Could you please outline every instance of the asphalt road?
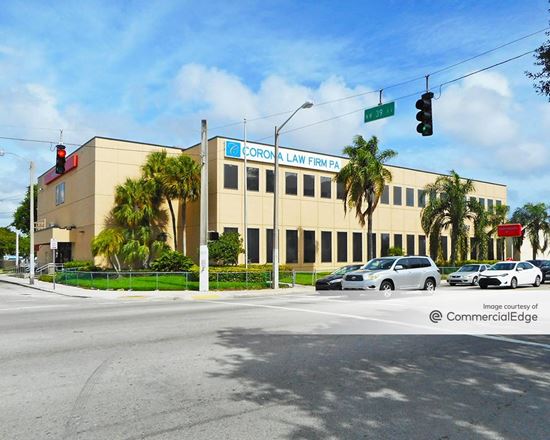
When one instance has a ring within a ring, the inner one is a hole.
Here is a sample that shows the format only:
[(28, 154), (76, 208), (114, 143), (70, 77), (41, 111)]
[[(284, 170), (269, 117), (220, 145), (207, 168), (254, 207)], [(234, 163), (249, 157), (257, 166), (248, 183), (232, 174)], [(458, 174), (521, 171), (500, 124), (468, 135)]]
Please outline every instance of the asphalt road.
[(71, 298), (0, 283), (0, 439), (443, 439), (549, 439), (550, 400), (550, 336), (521, 336), (505, 339), (489, 339), (473, 336), (380, 335), (376, 336), (313, 334), (342, 320), (346, 314), (359, 314), (357, 303), (349, 299), (295, 294), (273, 297), (209, 301), (189, 301), (130, 298), (115, 300), (92, 298)]

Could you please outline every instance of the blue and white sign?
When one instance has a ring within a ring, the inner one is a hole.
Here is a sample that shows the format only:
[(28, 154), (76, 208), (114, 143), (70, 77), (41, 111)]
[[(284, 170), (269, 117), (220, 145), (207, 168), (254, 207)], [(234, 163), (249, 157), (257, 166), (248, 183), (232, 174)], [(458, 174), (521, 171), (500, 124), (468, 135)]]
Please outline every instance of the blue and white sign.
[[(335, 157), (309, 152), (300, 151), (283, 148), (279, 148), (279, 164), (281, 165), (320, 170), (334, 172), (338, 172), (343, 165), (343, 159)], [(247, 160), (268, 163), (274, 163), (274, 147), (247, 142), (246, 147), (244, 147), (244, 143), (239, 141), (225, 140), (225, 157), (239, 159), (244, 159), (245, 155)]]

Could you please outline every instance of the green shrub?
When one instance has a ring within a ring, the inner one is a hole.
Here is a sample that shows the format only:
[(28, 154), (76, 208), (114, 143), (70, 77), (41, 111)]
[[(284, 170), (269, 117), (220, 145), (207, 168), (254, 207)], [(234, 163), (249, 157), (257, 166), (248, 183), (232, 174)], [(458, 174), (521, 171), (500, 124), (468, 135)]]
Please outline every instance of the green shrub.
[(70, 261), (63, 264), (64, 269), (77, 269), (85, 271), (95, 271), (99, 270), (99, 268), (95, 266), (93, 261), (87, 260), (72, 260), (74, 261)]
[(38, 277), (39, 281), (49, 282), (52, 283), (53, 281), (53, 275), (45, 274), (41, 275)]
[(171, 251), (166, 251), (153, 261), (150, 266), (153, 271), (162, 272), (184, 272), (189, 271), (194, 264), (192, 260), (188, 257), (179, 252), (170, 250)]
[(211, 264), (215, 266), (230, 265), (237, 265), (239, 255), (244, 252), (243, 243), (242, 239), (238, 233), (234, 232), (222, 233), (217, 241), (212, 241), (208, 243), (209, 257)]
[(389, 247), (388, 254), (390, 256), (403, 256), (404, 254), (403, 249), (400, 247), (391, 247), (390, 249)]

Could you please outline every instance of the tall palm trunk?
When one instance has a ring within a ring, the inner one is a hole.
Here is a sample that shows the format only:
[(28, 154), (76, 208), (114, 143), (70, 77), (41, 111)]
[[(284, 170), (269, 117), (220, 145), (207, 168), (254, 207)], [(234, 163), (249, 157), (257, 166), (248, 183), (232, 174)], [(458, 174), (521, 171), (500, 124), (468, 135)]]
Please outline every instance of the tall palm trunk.
[(182, 252), (185, 256), (186, 254), (186, 201), (187, 200), (183, 199), (179, 202), (181, 203), (182, 219)]
[(171, 216), (172, 222), (173, 232), (173, 236), (174, 250), (177, 251), (177, 235), (176, 218), (173, 207), (173, 205), (170, 198), (167, 197), (167, 200)]
[(367, 260), (374, 258), (374, 253), (372, 235), (372, 228), (373, 220), (372, 218), (373, 214), (372, 210), (373, 200), (373, 193), (369, 191), (368, 198), (368, 202), (367, 225)]
[(456, 261), (456, 255), (458, 246), (459, 228), (457, 224), (452, 225), (451, 238), (451, 251), (450, 260), (451, 266), (454, 266)]

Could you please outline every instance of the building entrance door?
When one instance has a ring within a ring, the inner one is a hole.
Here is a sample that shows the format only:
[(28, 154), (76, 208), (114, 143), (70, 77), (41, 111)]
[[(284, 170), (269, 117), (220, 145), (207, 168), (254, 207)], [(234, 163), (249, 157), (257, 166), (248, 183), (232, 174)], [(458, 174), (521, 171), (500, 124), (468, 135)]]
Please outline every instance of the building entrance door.
[(59, 242), (58, 244), (58, 248), (56, 252), (56, 263), (64, 263), (68, 262), (72, 260), (72, 243), (68, 242)]

